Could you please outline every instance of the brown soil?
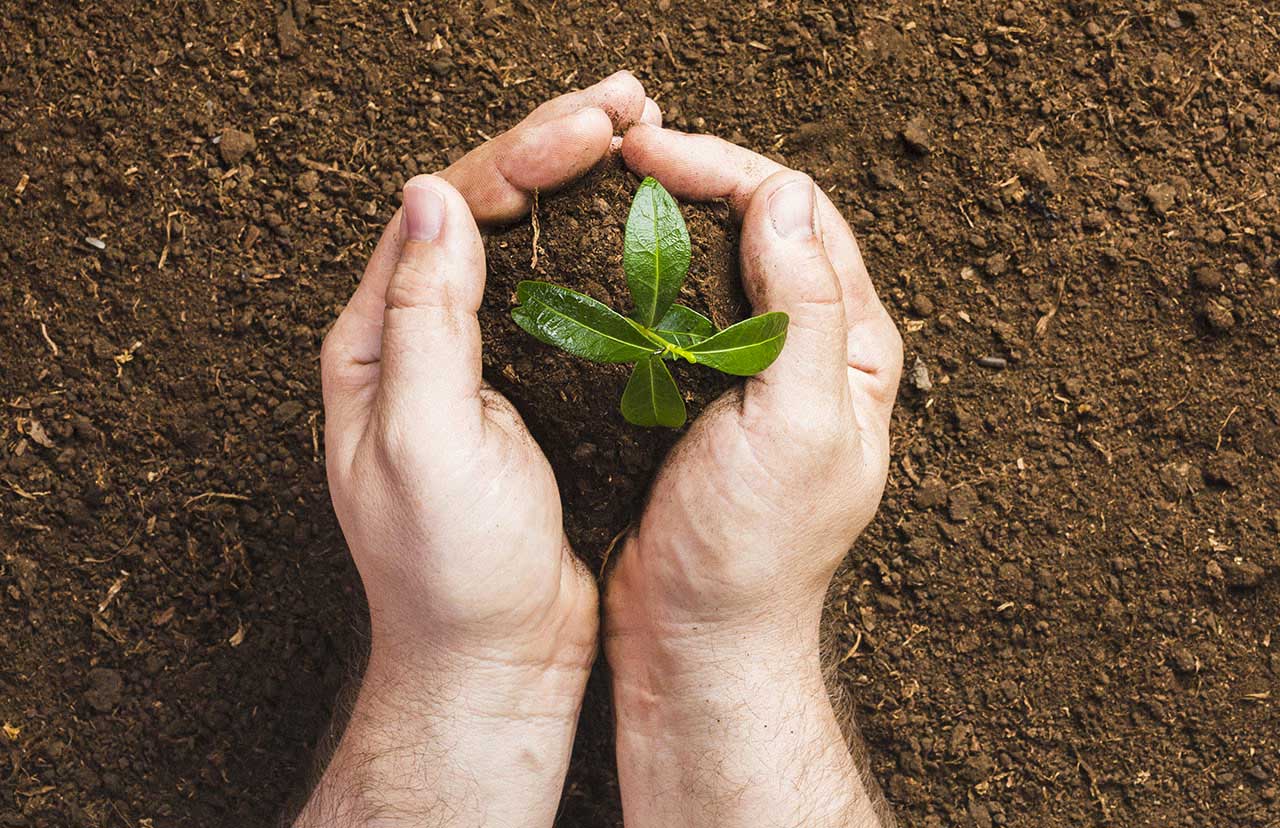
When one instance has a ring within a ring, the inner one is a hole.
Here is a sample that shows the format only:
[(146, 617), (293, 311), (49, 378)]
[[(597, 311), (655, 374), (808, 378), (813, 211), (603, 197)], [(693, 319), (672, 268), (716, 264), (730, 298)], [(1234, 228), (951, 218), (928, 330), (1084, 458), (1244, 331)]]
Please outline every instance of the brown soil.
[[(615, 158), (565, 191), (539, 203), (539, 255), (537, 271), (532, 270), (532, 223), (524, 222), (487, 240), (489, 276), (480, 317), (485, 339), (486, 378), (514, 402), (556, 470), (563, 501), (567, 532), (576, 550), (598, 572), (611, 541), (625, 529), (639, 506), (656, 467), (679, 434), (669, 429), (639, 429), (625, 422), (617, 407), (631, 370), (628, 365), (600, 365), (573, 358), (524, 334), (509, 317), (518, 281), (534, 277), (583, 292), (626, 314), (632, 306), (621, 263), (623, 234), (632, 196), (640, 181)], [(692, 242), (691, 264), (678, 301), (703, 313), (723, 328), (750, 314), (737, 274), (736, 235), (726, 205), (685, 205), (682, 209)], [(669, 364), (678, 386), (686, 395), (690, 418), (731, 385), (731, 378), (700, 366)]]
[[(360, 592), (328, 505), (320, 446), (318, 343), (352, 287), (406, 177), (439, 168), (552, 94), (625, 65), (638, 73), (676, 127), (717, 132), (813, 173), (854, 223), (874, 279), (905, 333), (908, 368), (895, 421), (895, 460), (882, 513), (838, 577), (828, 622), (880, 776), (907, 825), (1276, 825), (1280, 814), (1280, 401), (1280, 11), (1266, 3), (904, 1), (878, 7), (657, 2), (619, 13), (600, 4), (450, 3), (431, 10), (351, 1), (302, 2), (281, 15), (261, 4), (103, 2), (59, 5), (12, 1), (0, 21), (0, 465), (0, 826), (266, 824), (305, 787), (318, 745), (362, 649)], [(529, 227), (491, 238), (491, 285), (484, 313), (489, 378), (517, 402), (557, 467), (579, 550), (593, 561), (631, 514), (671, 434), (627, 429), (615, 411), (625, 372), (566, 358), (528, 339), (507, 320), (513, 282), (529, 273)], [(632, 179), (611, 171), (543, 204), (540, 274), (626, 307), (616, 259)], [(619, 824), (608, 749), (608, 717), (597, 681), (565, 796), (564, 826)], [(728, 317), (723, 210), (686, 208), (697, 248), (691, 300)], [(699, 408), (721, 379), (690, 367), (677, 377)]]

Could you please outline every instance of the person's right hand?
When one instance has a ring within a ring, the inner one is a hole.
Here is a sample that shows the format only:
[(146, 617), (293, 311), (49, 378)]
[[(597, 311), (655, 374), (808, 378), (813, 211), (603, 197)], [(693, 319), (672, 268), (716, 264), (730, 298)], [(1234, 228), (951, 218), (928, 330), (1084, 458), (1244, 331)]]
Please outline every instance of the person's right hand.
[[(637, 125), (624, 136), (622, 154), (634, 173), (654, 176), (677, 198), (696, 201), (728, 199), (741, 220), (741, 268), (744, 287), (756, 313), (783, 311), (791, 317), (785, 346), (775, 363), (708, 407), (673, 450), (657, 475), (637, 529), (625, 540), (606, 588), (606, 649), (613, 675), (618, 722), (619, 764), (628, 824), (826, 824), (801, 816), (812, 803), (782, 804), (802, 786), (789, 763), (809, 761), (775, 752), (785, 734), (809, 733), (796, 749), (820, 745), (833, 720), (823, 687), (819, 655), (819, 625), (826, 590), (836, 568), (878, 507), (888, 471), (890, 415), (902, 366), (902, 339), (876, 295), (850, 229), (832, 203), (808, 177), (720, 139)], [(654, 797), (654, 791), (681, 787), (680, 778), (709, 780), (743, 793), (711, 823), (700, 822), (682, 811), (678, 796)], [(847, 755), (837, 730), (829, 764), (838, 776)], [(858, 813), (857, 802), (830, 814)], [(838, 797), (820, 805), (837, 810)]]

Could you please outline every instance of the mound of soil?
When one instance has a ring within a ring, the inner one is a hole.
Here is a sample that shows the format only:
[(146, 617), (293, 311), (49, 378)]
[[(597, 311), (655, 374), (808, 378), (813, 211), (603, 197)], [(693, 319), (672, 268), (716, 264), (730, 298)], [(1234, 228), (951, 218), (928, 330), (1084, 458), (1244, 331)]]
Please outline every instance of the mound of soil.
[[(839, 683), (854, 699), (876, 771), (905, 824), (936, 828), (1214, 825), (1273, 826), (1280, 803), (1277, 686), (1280, 681), (1280, 202), (1280, 21), (1265, 2), (903, 0), (889, 4), (651, 2), (620, 14), (612, 3), (457, 2), (431, 9), (348, 0), (254, 3), (9, 0), (0, 26), (0, 826), (268, 825), (305, 787), (363, 650), (363, 602), (325, 491), (317, 359), (323, 334), (349, 296), (407, 177), (441, 168), (555, 94), (626, 66), (636, 72), (675, 128), (717, 133), (811, 173), (854, 225), (876, 287), (905, 335), (907, 372), (893, 424), (894, 458), (882, 511), (836, 577), (826, 622)], [(489, 379), (519, 404), (556, 467), (578, 550), (596, 557), (637, 508), (645, 481), (674, 434), (624, 428), (615, 408), (625, 373), (558, 354), (515, 329), (508, 316), (514, 282), (530, 273), (531, 228), (524, 223), (490, 240), (490, 289), (484, 312)], [(616, 256), (634, 179), (609, 171), (541, 205), (539, 275), (627, 307)], [(603, 684), (597, 679), (583, 720), (559, 825), (620, 825)], [(695, 249), (690, 301), (715, 313), (736, 314), (717, 287), (733, 244), (718, 208), (686, 208)], [(714, 372), (677, 368), (695, 411), (716, 393)]]
[[(622, 241), (631, 199), (640, 181), (615, 158), (560, 193), (540, 199), (537, 269), (533, 269), (533, 232), (531, 219), (487, 238), (488, 280), (481, 313), (486, 379), (515, 404), (554, 468), (561, 491), (567, 531), (578, 554), (596, 569), (613, 538), (629, 524), (659, 463), (680, 432), (668, 429), (642, 429), (625, 422), (617, 407), (631, 369), (629, 365), (603, 365), (580, 360), (530, 337), (516, 326), (509, 315), (519, 280), (542, 279), (586, 294), (625, 314), (632, 306), (622, 266)], [(681, 205), (692, 243), (691, 265), (678, 300), (724, 327), (751, 315), (738, 278), (737, 235), (726, 205)], [(679, 362), (670, 365), (678, 386), (685, 395), (691, 419), (734, 380), (716, 371)]]

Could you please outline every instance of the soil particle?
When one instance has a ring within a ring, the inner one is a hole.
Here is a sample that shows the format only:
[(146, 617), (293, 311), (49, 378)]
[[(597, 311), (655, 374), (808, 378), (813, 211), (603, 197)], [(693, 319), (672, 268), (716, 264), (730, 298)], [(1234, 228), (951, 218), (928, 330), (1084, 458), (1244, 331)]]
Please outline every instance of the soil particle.
[(295, 182), (295, 185), (299, 192), (305, 195), (309, 195), (315, 193), (319, 187), (320, 181), (318, 171), (310, 170), (299, 175)]
[(224, 163), (228, 166), (236, 166), (250, 153), (255, 152), (257, 145), (256, 140), (252, 134), (235, 128), (227, 128), (221, 134), (218, 146), (220, 155)]
[(295, 58), (302, 54), (304, 47), (304, 40), (294, 15), (291, 9), (287, 8), (277, 15), (276, 30), (281, 56), (288, 58)]
[(1082, 220), (1082, 226), (1085, 230), (1093, 232), (1099, 232), (1105, 230), (1109, 224), (1106, 213), (1100, 210), (1090, 210), (1084, 216)]
[(1244, 482), (1246, 473), (1246, 466), (1243, 456), (1235, 451), (1226, 450), (1215, 453), (1204, 467), (1204, 477), (1207, 482), (1227, 486), (1237, 486)]
[(1165, 183), (1157, 183), (1147, 187), (1144, 194), (1152, 210), (1157, 216), (1165, 217), (1173, 208), (1176, 201), (1176, 190), (1172, 185)]
[(272, 413), (272, 417), (277, 424), (284, 425), (291, 423), (300, 417), (305, 409), (303, 403), (296, 401), (285, 401), (276, 406)]
[(1195, 656), (1187, 647), (1179, 645), (1174, 647), (1170, 652), (1169, 656), (1171, 664), (1176, 671), (1183, 674), (1188, 674), (1195, 673), (1198, 669), (1199, 663)]
[(931, 379), (927, 365), (923, 360), (917, 357), (913, 365), (910, 376), (911, 382), (914, 388), (923, 393), (927, 393), (933, 389), (933, 383)]
[(21, 596), (30, 597), (34, 595), (36, 587), (39, 568), (37, 563), (32, 559), (22, 555), (15, 555), (8, 562), (16, 581), (15, 586)]
[(1223, 562), (1222, 567), (1227, 585), (1237, 589), (1249, 589), (1259, 586), (1262, 582), (1266, 574), (1265, 570), (1257, 564), (1249, 561), (1232, 561)]
[(1026, 147), (1022, 147), (1015, 150), (1012, 157), (1014, 166), (1018, 173), (1026, 183), (1038, 185), (1050, 191), (1056, 190), (1060, 182), (1058, 176), (1043, 151)]
[(979, 505), (979, 499), (977, 493), (973, 487), (965, 483), (951, 490), (948, 499), (948, 514), (951, 520), (958, 522), (963, 522), (972, 519)]
[(915, 315), (923, 318), (932, 316), (935, 310), (934, 304), (928, 295), (921, 293), (917, 293), (912, 297), (911, 307), (912, 311)]
[(1220, 268), (1212, 265), (1207, 265), (1196, 268), (1194, 272), (1194, 282), (1197, 287), (1205, 290), (1216, 291), (1220, 289), (1223, 283), (1223, 276)]
[(123, 676), (118, 670), (107, 668), (95, 668), (90, 670), (87, 677), (88, 686), (84, 694), (86, 701), (98, 712), (110, 712), (120, 703), (124, 686)]
[(941, 478), (933, 476), (923, 478), (916, 490), (914, 502), (918, 509), (934, 509), (946, 505), (948, 492), (947, 486)]
[(901, 132), (901, 137), (909, 150), (918, 155), (927, 155), (933, 150), (928, 120), (925, 115), (917, 115), (908, 122)]
[(1230, 304), (1230, 300), (1225, 297), (1219, 297), (1206, 300), (1203, 306), (1202, 315), (1206, 325), (1211, 332), (1221, 335), (1230, 332), (1236, 325), (1235, 317)]
[(993, 823), (991, 813), (985, 804), (976, 799), (971, 799), (968, 806), (968, 811), (971, 828), (992, 828)]
[(906, 187), (891, 162), (886, 159), (873, 163), (868, 172), (869, 179), (872, 185), (879, 189), (904, 191)]
[(984, 269), (987, 275), (993, 278), (1004, 276), (1008, 269), (1008, 259), (1006, 255), (1002, 253), (994, 253), (987, 257), (984, 263)]

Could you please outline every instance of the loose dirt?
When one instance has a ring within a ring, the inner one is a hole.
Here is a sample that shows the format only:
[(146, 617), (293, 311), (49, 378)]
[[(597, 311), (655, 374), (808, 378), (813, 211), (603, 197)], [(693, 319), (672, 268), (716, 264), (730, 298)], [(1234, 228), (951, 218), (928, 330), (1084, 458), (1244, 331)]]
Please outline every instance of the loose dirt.
[[(501, 2), (387, 6), (350, 0), (274, 5), (116, 1), (58, 5), (14, 0), (0, 29), (0, 826), (269, 824), (303, 791), (364, 648), (361, 594), (329, 506), (323, 466), (317, 351), (410, 175), (439, 169), (552, 95), (626, 66), (637, 72), (675, 127), (718, 133), (812, 173), (851, 220), (880, 293), (905, 334), (907, 367), (894, 424), (894, 462), (882, 512), (837, 577), (826, 622), (879, 775), (905, 824), (926, 826), (1275, 825), (1280, 811), (1280, 395), (1280, 11), (1266, 3), (901, 1), (874, 7), (662, 1), (621, 10), (604, 4)], [(647, 479), (674, 435), (627, 428), (615, 409), (626, 371), (578, 362), (530, 340), (508, 320), (513, 284), (530, 274), (531, 231), (527, 223), (490, 238), (486, 373), (520, 407), (557, 468), (577, 549), (594, 563), (637, 507)], [(617, 251), (634, 178), (610, 168), (542, 204), (538, 274), (625, 307)], [(563, 826), (619, 825), (602, 680), (596, 680), (564, 797)], [(689, 301), (726, 321), (741, 314), (724, 206), (685, 207), (695, 244)], [(689, 366), (677, 377), (697, 412), (725, 380)]]

